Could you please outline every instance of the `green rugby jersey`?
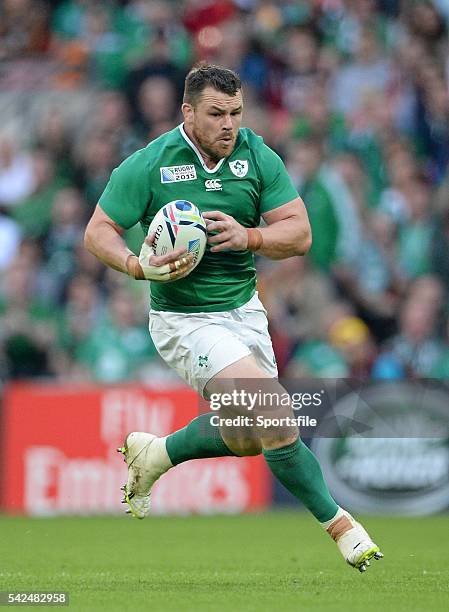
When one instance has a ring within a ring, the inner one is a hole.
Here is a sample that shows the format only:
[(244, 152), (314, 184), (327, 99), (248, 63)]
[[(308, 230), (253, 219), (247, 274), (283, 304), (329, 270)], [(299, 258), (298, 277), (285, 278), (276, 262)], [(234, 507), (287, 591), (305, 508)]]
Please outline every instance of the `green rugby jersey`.
[[(230, 156), (219, 161), (213, 170), (208, 169), (198, 150), (180, 125), (133, 154), (114, 170), (99, 202), (104, 212), (120, 226), (127, 229), (140, 222), (145, 235), (156, 212), (169, 202), (180, 199), (192, 202), (203, 212), (218, 210), (230, 215), (246, 228), (257, 227), (263, 214), (296, 198), (298, 194), (279, 156), (263, 143), (263, 139), (247, 128), (240, 129), (235, 148)], [(225, 311), (239, 307), (248, 301), (255, 292), (256, 278), (253, 254), (249, 251), (212, 253), (208, 245), (199, 265), (185, 278), (169, 283), (151, 282), (151, 307), (156, 310), (180, 312), (202, 312)]]

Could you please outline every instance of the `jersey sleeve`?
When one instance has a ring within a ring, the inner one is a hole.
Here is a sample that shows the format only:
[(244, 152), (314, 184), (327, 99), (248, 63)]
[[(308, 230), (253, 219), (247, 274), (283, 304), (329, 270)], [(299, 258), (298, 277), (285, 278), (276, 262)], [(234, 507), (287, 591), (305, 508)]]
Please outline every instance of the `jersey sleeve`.
[(114, 221), (123, 228), (128, 229), (133, 226), (143, 218), (151, 197), (150, 190), (150, 176), (148, 160), (142, 149), (129, 157), (113, 171), (104, 191), (99, 200), (99, 204), (103, 211)]
[(280, 157), (271, 149), (267, 145), (263, 144), (260, 151), (259, 158), (259, 168), (262, 184), (262, 190), (260, 196), (260, 215), (267, 212), (291, 201), (300, 196), (299, 195)]

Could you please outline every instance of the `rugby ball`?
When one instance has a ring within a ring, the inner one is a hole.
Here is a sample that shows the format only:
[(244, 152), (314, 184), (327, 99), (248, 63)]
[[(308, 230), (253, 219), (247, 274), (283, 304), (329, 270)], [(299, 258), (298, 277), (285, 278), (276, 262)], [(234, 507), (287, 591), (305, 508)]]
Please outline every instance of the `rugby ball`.
[(151, 247), (154, 254), (160, 256), (165, 255), (178, 248), (185, 248), (188, 253), (194, 253), (194, 268), (198, 265), (204, 255), (207, 239), (206, 223), (199, 209), (191, 202), (184, 200), (175, 200), (162, 207), (156, 214), (149, 227), (148, 234), (154, 233), (155, 237)]

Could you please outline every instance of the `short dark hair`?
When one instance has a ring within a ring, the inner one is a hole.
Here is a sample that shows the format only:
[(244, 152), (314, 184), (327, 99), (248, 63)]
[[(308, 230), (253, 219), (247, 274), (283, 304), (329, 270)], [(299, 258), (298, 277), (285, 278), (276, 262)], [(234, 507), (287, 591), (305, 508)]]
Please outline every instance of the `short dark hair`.
[(202, 62), (193, 67), (187, 75), (185, 81), (184, 97), (183, 101), (188, 104), (195, 105), (204, 89), (209, 86), (230, 96), (234, 96), (241, 88), (241, 78), (233, 71), (223, 67)]

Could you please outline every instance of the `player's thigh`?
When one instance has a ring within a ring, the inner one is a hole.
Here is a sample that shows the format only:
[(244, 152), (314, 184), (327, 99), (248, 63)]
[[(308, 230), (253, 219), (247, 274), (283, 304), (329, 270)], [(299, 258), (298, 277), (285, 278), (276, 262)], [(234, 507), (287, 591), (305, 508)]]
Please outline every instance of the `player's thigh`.
[(236, 310), (232, 311), (233, 323), (237, 335), (242, 338), (243, 342), (247, 345), (260, 368), (272, 378), (276, 378), (278, 374), (276, 361), (270, 335), (269, 336), (267, 313), (262, 303), (259, 299), (257, 292), (248, 302)]
[(221, 371), (233, 363), (237, 362), (250, 354), (248, 347), (230, 330), (226, 326), (226, 316), (203, 315), (198, 314), (190, 315), (174, 313), (152, 313), (150, 317), (150, 333), (156, 348), (163, 359), (172, 368), (191, 386), (204, 397), (206, 384)]

